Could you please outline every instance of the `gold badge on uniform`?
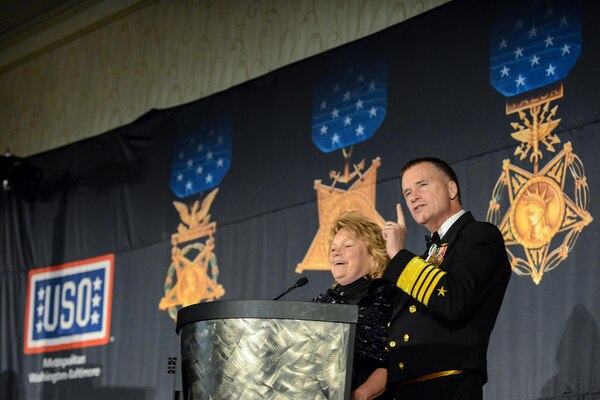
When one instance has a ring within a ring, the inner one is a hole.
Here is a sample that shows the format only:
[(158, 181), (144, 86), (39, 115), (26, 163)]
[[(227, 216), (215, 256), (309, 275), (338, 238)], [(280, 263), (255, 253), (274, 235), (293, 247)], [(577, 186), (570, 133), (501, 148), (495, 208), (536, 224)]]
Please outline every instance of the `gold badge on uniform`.
[(428, 256), (426, 260), (427, 263), (434, 265), (439, 267), (442, 263), (444, 259), (445, 254), (448, 248), (447, 243), (443, 243), (439, 245), (434, 245), (429, 249)]

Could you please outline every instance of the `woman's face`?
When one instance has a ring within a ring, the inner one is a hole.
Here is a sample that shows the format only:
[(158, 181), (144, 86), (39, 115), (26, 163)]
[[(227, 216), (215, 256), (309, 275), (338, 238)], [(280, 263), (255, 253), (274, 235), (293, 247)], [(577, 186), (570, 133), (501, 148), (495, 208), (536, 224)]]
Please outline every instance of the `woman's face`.
[(335, 236), (331, 244), (331, 248), (329, 256), (329, 261), (332, 274), (337, 283), (341, 285), (347, 285), (364, 276), (370, 272), (372, 262), (374, 258), (369, 252), (365, 241), (359, 239), (352, 233), (342, 229)]

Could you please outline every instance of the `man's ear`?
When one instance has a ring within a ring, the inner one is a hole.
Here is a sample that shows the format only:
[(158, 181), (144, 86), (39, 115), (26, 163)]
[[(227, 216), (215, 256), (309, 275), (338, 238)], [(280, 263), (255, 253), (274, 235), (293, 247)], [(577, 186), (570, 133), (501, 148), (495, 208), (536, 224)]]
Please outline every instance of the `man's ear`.
[(451, 199), (454, 200), (457, 198), (458, 192), (458, 188), (456, 182), (452, 181), (450, 181), (446, 184), (448, 185), (448, 189), (450, 196)]

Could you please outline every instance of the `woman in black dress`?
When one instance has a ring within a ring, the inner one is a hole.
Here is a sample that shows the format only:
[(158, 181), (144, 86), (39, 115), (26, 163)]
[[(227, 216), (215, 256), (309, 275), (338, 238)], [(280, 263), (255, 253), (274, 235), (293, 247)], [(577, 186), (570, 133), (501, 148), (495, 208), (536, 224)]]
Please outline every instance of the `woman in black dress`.
[(352, 387), (353, 400), (374, 399), (382, 395), (385, 391), (387, 380), (387, 353), (385, 348), (392, 309), (392, 298), (396, 288), (388, 281), (380, 279), (389, 261), (381, 231), (381, 227), (358, 212), (350, 212), (342, 215), (334, 222), (329, 235), (330, 250), (329, 261), (332, 274), (336, 282), (333, 287), (314, 299), (315, 302), (359, 305), (359, 315), (356, 333)]

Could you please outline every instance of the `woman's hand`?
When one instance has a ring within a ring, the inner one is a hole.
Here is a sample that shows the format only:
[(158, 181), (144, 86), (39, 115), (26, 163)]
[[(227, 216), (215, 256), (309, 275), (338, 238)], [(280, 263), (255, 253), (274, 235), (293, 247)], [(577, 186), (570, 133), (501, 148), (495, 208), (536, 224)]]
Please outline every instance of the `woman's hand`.
[(368, 397), (358, 389), (356, 391), (352, 392), (352, 400), (368, 400)]
[(378, 368), (371, 374), (367, 380), (352, 393), (352, 400), (368, 400), (373, 399), (380, 395), (384, 393), (387, 383), (387, 368)]

